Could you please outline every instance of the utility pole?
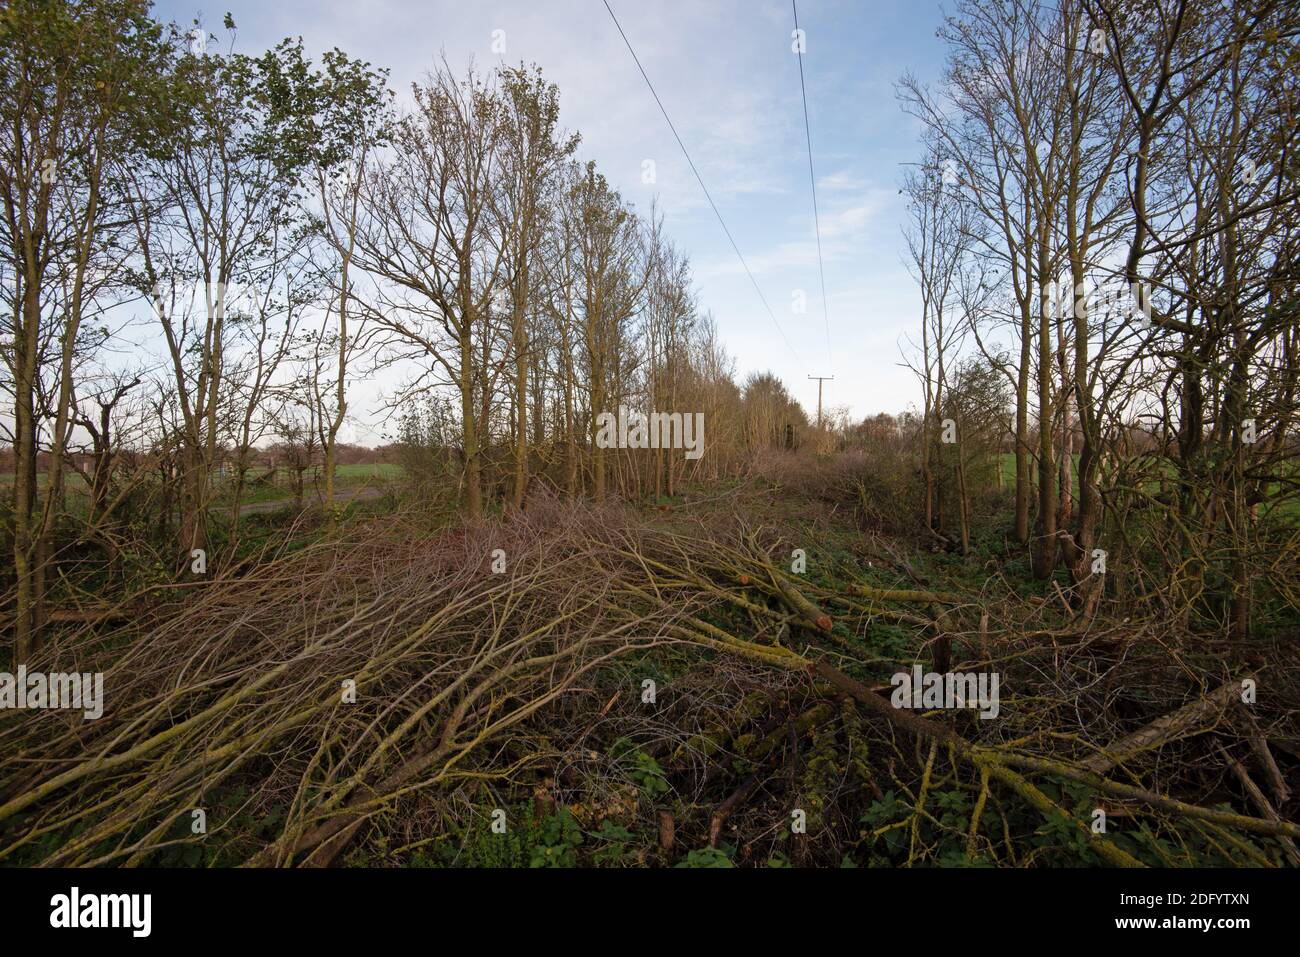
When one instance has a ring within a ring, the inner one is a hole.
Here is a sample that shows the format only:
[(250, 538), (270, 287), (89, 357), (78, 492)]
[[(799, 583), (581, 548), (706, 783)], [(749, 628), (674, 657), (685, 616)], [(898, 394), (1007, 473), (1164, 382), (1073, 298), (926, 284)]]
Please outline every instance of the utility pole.
[(824, 381), (833, 381), (834, 376), (824, 377), (814, 376), (808, 375), (809, 380), (817, 380), (819, 384), (818, 391), (817, 425), (819, 429), (822, 427), (822, 391)]

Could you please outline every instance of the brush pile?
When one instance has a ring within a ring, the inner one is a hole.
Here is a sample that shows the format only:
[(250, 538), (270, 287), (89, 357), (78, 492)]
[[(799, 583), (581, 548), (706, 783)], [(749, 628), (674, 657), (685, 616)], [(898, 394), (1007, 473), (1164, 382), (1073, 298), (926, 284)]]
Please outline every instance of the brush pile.
[[(72, 630), (42, 650), (32, 669), (104, 672), (104, 717), (86, 722), (78, 711), (7, 712), (0, 719), (0, 863), (66, 866), (174, 863), (263, 866), (482, 861), (493, 809), (506, 808), (541, 854), (502, 863), (545, 863), (556, 844), (594, 846), (596, 863), (750, 862), (904, 864), (1296, 864), (1294, 809), (1296, 669), (1277, 648), (1232, 655), (1152, 623), (1077, 619), (1069, 602), (1022, 598), (994, 576), (980, 593), (933, 589), (888, 541), (852, 532), (844, 543), (810, 537), (826, 510), (758, 525), (759, 502), (654, 513), (541, 499), (508, 521), (420, 534), (398, 520), (372, 524), (153, 603)], [(893, 706), (891, 676), (919, 664), (934, 672), (998, 672), (1002, 696), (997, 721), (963, 709), (927, 713)], [(1257, 691), (1254, 705), (1242, 703), (1243, 680)]]

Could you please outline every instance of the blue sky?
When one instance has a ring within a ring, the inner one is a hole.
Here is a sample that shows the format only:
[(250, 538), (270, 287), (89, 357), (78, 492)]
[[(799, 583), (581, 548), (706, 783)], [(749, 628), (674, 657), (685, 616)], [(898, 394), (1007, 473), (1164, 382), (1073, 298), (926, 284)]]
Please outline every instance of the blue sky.
[[(792, 13), (789, 0), (609, 0), (711, 192), (794, 351), (777, 331), (725, 237), (601, 0), (330, 0), (326, 2), (220, 0), (215, 6), (161, 2), (154, 15), (186, 25), (197, 16), (218, 36), (227, 9), (237, 24), (236, 49), (252, 54), (287, 36), (301, 36), (313, 56), (333, 46), (391, 70), (391, 84), (402, 95), (443, 53), (458, 71), (473, 59), (484, 69), (503, 58), (492, 51), (493, 31), (504, 30), (506, 62), (536, 62), (561, 89), (564, 125), (583, 134), (582, 151), (638, 209), (646, 211), (657, 194), (670, 236), (691, 256), (702, 307), (712, 311), (740, 373), (770, 369), (784, 379), (807, 410), (815, 410), (817, 387), (807, 375), (835, 375), (826, 388), (827, 405), (849, 405), (856, 415), (901, 411), (916, 400), (919, 390), (910, 372), (900, 367), (899, 345), (919, 324), (919, 296), (901, 261), (904, 206), (898, 191), (903, 165), (918, 159), (917, 125), (898, 108), (893, 84), (906, 69), (929, 81), (939, 74), (943, 51), (934, 36), (941, 14), (937, 0), (802, 0), (798, 17), (807, 37), (806, 74), (825, 262), (830, 348), (822, 308), (797, 60), (791, 49)], [(655, 183), (642, 183), (643, 161), (655, 163)], [(806, 291), (807, 312), (794, 312), (795, 290)]]

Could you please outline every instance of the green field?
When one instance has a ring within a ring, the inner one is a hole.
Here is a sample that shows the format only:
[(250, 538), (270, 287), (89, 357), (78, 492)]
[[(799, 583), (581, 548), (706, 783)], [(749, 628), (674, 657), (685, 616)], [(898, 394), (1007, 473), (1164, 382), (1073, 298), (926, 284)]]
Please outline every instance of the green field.
[[(372, 485), (384, 485), (401, 479), (404, 473), (401, 465), (378, 463), (341, 465), (336, 468), (336, 489), (350, 489)], [(294, 494), (293, 487), (294, 476), (288, 469), (279, 468), (273, 482), (250, 482), (243, 491), (240, 502), (245, 505), (291, 500)], [(324, 483), (323, 476), (314, 474), (320, 470), (309, 470), (304, 476), (304, 493), (310, 498), (318, 488), (323, 489)], [(252, 476), (259, 477), (264, 473), (253, 471)], [(224, 494), (218, 501), (226, 500)]]
[(396, 480), (403, 477), (404, 471), (401, 465), (387, 463), (367, 464), (345, 465), (338, 466), (336, 473), (339, 479), (356, 482), (372, 478), (388, 481)]

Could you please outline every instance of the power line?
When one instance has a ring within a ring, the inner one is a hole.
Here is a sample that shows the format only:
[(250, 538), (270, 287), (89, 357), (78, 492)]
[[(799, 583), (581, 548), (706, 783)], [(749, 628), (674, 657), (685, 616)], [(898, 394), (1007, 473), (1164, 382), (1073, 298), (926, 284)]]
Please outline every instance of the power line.
[[(825, 327), (828, 363), (833, 363), (833, 353), (830, 339), (828, 305), (820, 231), (819, 217), (809, 117), (803, 63), (803, 44), (801, 43), (797, 51), (809, 165), (810, 179), (814, 212), (814, 219)], [(796, 34), (799, 30), (797, 10), (797, 0), (792, 0), (792, 4)]]
[(803, 364), (786, 335), (761, 290), (691, 157), (621, 25), (607, 0), (603, 0), (604, 4), (675, 138), (730, 243), (756, 292), (782, 339), (796, 361)]

